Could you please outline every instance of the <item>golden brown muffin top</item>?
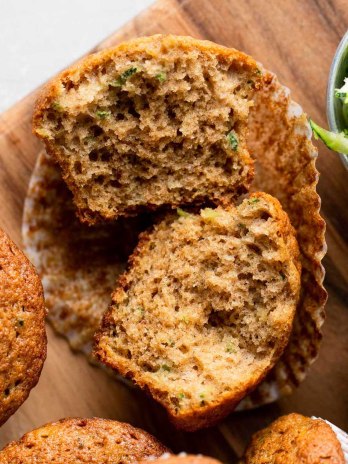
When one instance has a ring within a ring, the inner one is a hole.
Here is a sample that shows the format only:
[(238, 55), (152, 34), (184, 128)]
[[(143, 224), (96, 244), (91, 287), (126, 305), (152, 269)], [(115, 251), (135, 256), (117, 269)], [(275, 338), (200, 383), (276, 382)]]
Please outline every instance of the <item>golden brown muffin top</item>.
[(39, 278), (34, 268), (25, 256), (0, 228), (0, 425), (6, 421), (28, 397), (30, 390), (37, 384), (46, 355), (45, 309), (42, 286)]
[(249, 446), (246, 451), (243, 463), (245, 464), (344, 464), (345, 462), (341, 446), (335, 434), (329, 425), (324, 421), (320, 419), (312, 419), (296, 413), (281, 417), (266, 428), (256, 433), (253, 437)]
[(15, 464), (42, 464), (46, 463), (65, 464), (93, 463), (104, 464), (129, 464), (151, 457), (158, 457), (169, 450), (149, 434), (142, 430), (121, 422), (97, 418), (84, 419), (78, 418), (70, 418), (48, 424), (24, 435), (19, 441), (11, 443), (0, 452), (0, 464), (10, 463)]

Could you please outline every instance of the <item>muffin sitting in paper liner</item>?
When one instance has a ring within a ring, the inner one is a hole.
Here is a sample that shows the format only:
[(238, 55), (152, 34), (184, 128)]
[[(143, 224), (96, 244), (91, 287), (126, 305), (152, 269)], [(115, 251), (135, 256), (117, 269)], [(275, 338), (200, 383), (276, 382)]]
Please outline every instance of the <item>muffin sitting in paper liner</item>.
[[(324, 235), (325, 223), (319, 214), (320, 199), (316, 191), (318, 175), (315, 165), (317, 151), (311, 142), (311, 131), (305, 115), (300, 107), (291, 100), (288, 89), (280, 84), (274, 74), (264, 71), (264, 87), (255, 95), (255, 104), (249, 120), (249, 148), (256, 161), (256, 174), (252, 190), (263, 190), (278, 198), (296, 230), (300, 248), (302, 265), (301, 295), (290, 341), (285, 351), (276, 365), (255, 391), (241, 401), (238, 409), (246, 409), (277, 400), (280, 396), (290, 393), (305, 377), (309, 367), (317, 357), (321, 336), (320, 328), (324, 320), (323, 308), (326, 301), (326, 293), (322, 285), (324, 272), (321, 262), (326, 250)], [(50, 319), (57, 331), (67, 336), (72, 346), (90, 353), (91, 340), (102, 314), (107, 308), (116, 278), (124, 268), (126, 256), (130, 253), (143, 226), (142, 220), (129, 219), (120, 224), (101, 226), (92, 229), (80, 224), (74, 217), (72, 200), (60, 176), (58, 169), (46, 154), (42, 153), (35, 168), (25, 205), (23, 228), (24, 241), (27, 251), (43, 278)], [(85, 250), (81, 257), (81, 247)]]
[(339, 440), (343, 453), (344, 454), (345, 464), (348, 464), (348, 434), (338, 427), (330, 422), (324, 419), (319, 418), (312, 416), (312, 419), (319, 420), (323, 420), (329, 425), (336, 435), (338, 440)]
[(333, 464), (345, 464), (347, 461), (347, 448), (348, 438), (346, 434), (335, 426), (322, 419), (313, 417), (311, 418), (293, 413), (279, 418), (267, 427), (254, 434), (247, 448), (240, 464), (296, 464), (300, 463), (305, 464), (318, 464), (322, 463)]

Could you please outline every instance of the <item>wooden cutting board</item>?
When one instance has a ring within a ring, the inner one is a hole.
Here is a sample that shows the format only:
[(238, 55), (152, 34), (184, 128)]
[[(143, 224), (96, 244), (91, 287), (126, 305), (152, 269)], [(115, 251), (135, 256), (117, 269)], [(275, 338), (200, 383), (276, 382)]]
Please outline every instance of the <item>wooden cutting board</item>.
[[(305, 381), (293, 395), (278, 402), (253, 411), (232, 414), (219, 427), (192, 434), (186, 434), (173, 430), (160, 408), (137, 391), (132, 391), (109, 377), (102, 371), (89, 365), (83, 356), (72, 354), (64, 340), (56, 335), (48, 328), (49, 341), (48, 356), (39, 384), (22, 407), (0, 430), (0, 446), (41, 424), (67, 416), (101, 416), (126, 421), (149, 430), (175, 451), (199, 452), (215, 456), (225, 462), (234, 463), (253, 432), (282, 414), (294, 411), (326, 418), (342, 428), (348, 429), (348, 208), (348, 174), (337, 155), (320, 146), (318, 165), (321, 174), (319, 189), (322, 199), (322, 212), (327, 222), (328, 253), (324, 261), (327, 272), (326, 287), (329, 293), (324, 338), (319, 358)], [(348, 8), (345, 0), (332, 0), (328, 2), (317, 0), (244, 0), (161, 0), (98, 46), (97, 50), (136, 36), (163, 33), (186, 34), (211, 40), (240, 49), (252, 55), (277, 74), (281, 82), (292, 90), (293, 97), (317, 122), (325, 125), (326, 88), (329, 69), (335, 49), (348, 26)], [(32, 169), (41, 144), (31, 135), (31, 112), (37, 92), (34, 92), (0, 117), (0, 225), (21, 245), (21, 220), (23, 203)]]

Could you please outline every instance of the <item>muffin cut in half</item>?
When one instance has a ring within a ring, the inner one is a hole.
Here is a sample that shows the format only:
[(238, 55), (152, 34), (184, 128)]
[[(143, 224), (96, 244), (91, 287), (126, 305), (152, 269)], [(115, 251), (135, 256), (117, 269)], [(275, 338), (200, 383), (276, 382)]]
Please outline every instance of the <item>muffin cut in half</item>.
[(113, 302), (104, 316), (102, 326), (96, 338), (95, 354), (100, 360), (136, 382), (165, 407), (174, 423), (180, 428), (192, 430), (211, 425), (228, 414), (247, 393), (255, 387), (272, 367), (282, 352), (288, 340), (299, 294), (300, 282), (299, 252), (293, 229), (278, 200), (264, 193), (255, 193), (236, 206), (201, 209), (200, 215), (179, 211), (181, 217), (169, 215), (149, 233), (143, 233), (138, 246), (130, 260), (130, 268), (119, 280), (120, 286), (113, 295)]
[(127, 424), (115, 421), (97, 418), (82, 419), (78, 418), (69, 418), (43, 426), (26, 434), (18, 441), (9, 443), (0, 453), (0, 464), (44, 464), (48, 463), (65, 464), (95, 463), (102, 464), (126, 464), (135, 463), (150, 457), (159, 457), (169, 450), (147, 432)]
[(136, 214), (143, 210), (156, 209), (162, 206), (173, 207), (189, 203), (201, 204), (208, 202), (219, 203), (224, 197), (233, 198), (247, 191), (253, 176), (253, 165), (246, 146), (247, 119), (254, 89), (260, 86), (261, 72), (252, 58), (236, 50), (188, 37), (155, 35), (130, 41), (88, 57), (65, 71), (47, 85), (37, 103), (33, 121), (33, 132), (43, 139), (48, 153), (58, 160), (65, 180), (72, 191), (80, 219), (90, 223)]
[(340, 442), (335, 433), (328, 423), (325, 420), (306, 417), (299, 414), (293, 413), (279, 418), (266, 428), (254, 434), (241, 463), (242, 464), (323, 464), (345, 464), (344, 454)]
[(47, 341), (45, 327), (45, 317), (46, 313), (43, 292), (41, 282), (33, 266), (10, 238), (0, 229), (0, 426), (15, 412), (27, 398), (31, 390), (38, 382), (46, 356)]

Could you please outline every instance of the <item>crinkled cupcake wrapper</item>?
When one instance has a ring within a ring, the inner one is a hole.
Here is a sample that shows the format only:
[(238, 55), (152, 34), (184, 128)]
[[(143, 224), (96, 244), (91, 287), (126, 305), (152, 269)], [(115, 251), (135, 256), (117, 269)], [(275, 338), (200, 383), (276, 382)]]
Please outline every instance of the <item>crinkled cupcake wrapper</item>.
[(255, 104), (250, 116), (249, 133), (249, 148), (255, 159), (256, 175), (252, 189), (268, 192), (280, 200), (296, 231), (300, 249), (302, 266), (301, 293), (289, 342), (284, 352), (274, 367), (259, 386), (238, 405), (239, 410), (248, 409), (272, 402), (292, 392), (305, 378), (309, 368), (317, 357), (322, 336), (321, 327), (324, 321), (324, 306), (328, 295), (323, 287), (324, 269), (320, 262), (326, 253), (325, 232), (325, 223), (320, 214), (320, 198), (316, 191), (318, 175), (315, 165), (318, 153), (311, 141), (312, 133), (306, 116), (300, 106), (291, 100), (289, 89), (281, 85), (272, 73), (265, 71), (265, 87), (256, 95)]
[[(22, 229), (22, 234), (26, 253), (38, 271), (42, 279), (49, 321), (57, 333), (65, 337), (74, 351), (79, 351), (86, 355), (91, 364), (98, 366), (128, 386), (133, 384), (100, 363), (91, 355), (93, 347), (93, 336), (98, 327), (102, 314), (111, 300), (111, 294), (118, 276), (125, 268), (125, 260), (116, 260), (110, 264), (110, 259), (105, 250), (115, 237), (116, 228), (102, 226), (93, 228), (80, 224), (76, 217), (71, 195), (62, 179), (59, 168), (43, 150), (39, 155), (31, 178), (24, 206)], [(75, 251), (76, 242), (81, 247), (88, 247), (87, 254), (88, 261), (94, 263), (93, 268), (83, 269), (76, 263), (78, 255)]]
[(312, 419), (319, 419), (323, 420), (329, 425), (336, 435), (341, 445), (345, 460), (346, 464), (348, 464), (348, 434), (338, 427), (330, 422), (324, 419), (319, 418), (312, 415)]

